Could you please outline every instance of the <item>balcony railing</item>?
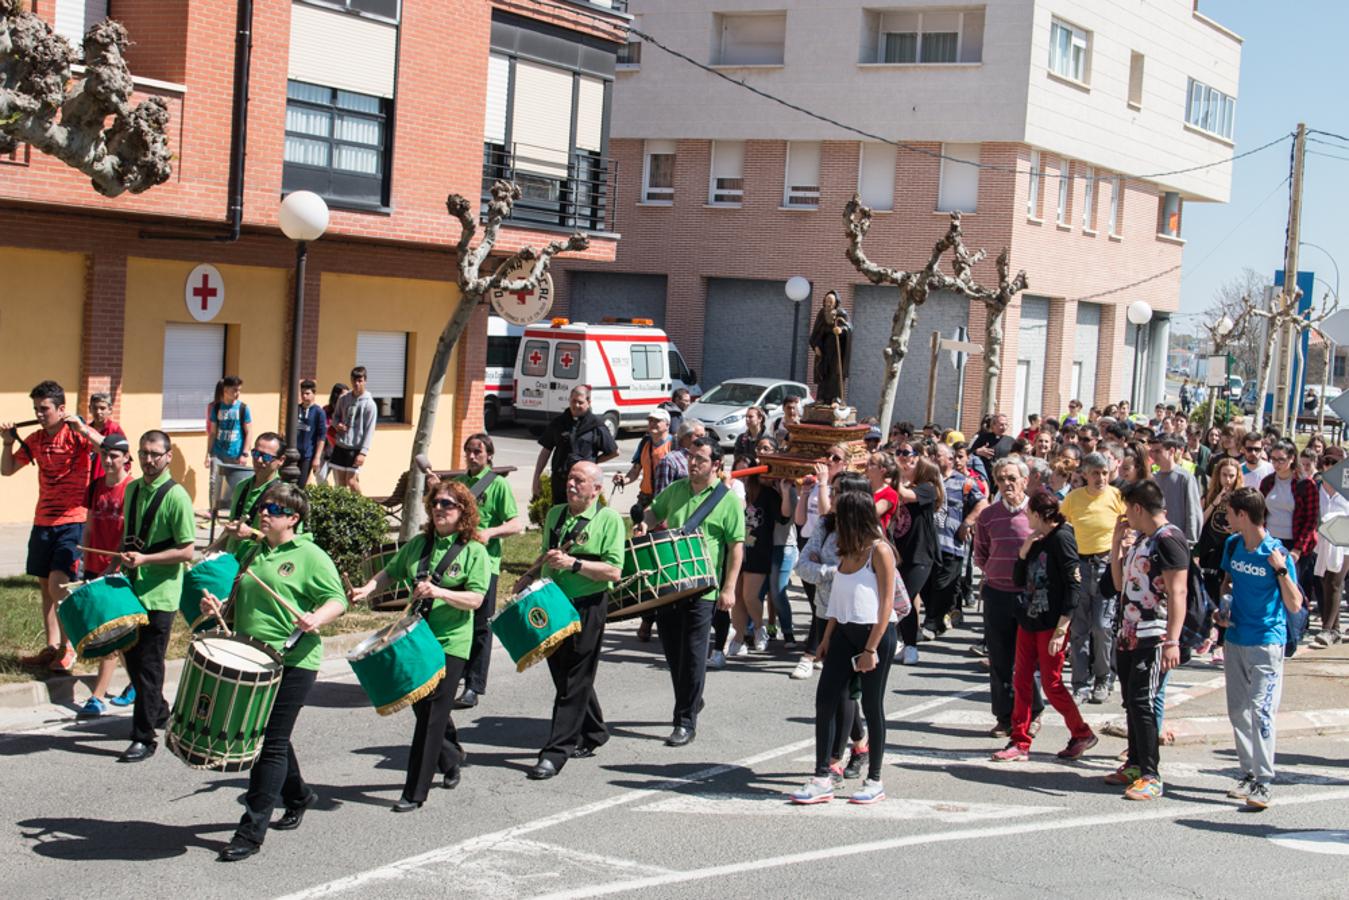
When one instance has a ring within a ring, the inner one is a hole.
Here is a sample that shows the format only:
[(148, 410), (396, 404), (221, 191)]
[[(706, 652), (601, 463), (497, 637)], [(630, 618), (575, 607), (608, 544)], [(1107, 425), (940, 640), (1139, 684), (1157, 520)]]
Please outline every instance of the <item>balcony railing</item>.
[(515, 203), (509, 222), (519, 225), (535, 225), (566, 230), (579, 229), (594, 232), (616, 231), (614, 216), (617, 208), (617, 161), (584, 151), (569, 152), (520, 144), (506, 145), (485, 143), (482, 189), (485, 207), (491, 185), (498, 180), (514, 181), (520, 188), (523, 196)]

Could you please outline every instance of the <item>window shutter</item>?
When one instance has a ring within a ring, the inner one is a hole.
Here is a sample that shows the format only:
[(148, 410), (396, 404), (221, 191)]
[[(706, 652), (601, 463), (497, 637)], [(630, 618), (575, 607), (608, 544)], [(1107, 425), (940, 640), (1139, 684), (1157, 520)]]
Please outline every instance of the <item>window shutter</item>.
[(558, 68), (517, 60), (512, 129), (516, 170), (562, 180), (567, 177), (570, 143), (573, 75)]
[(402, 332), (370, 332), (362, 331), (357, 334), (356, 364), (367, 368), (367, 389), (372, 396), (378, 399), (402, 398), (405, 394), (407, 334)]
[(975, 212), (977, 205), (979, 167), (968, 163), (979, 163), (980, 144), (952, 144), (942, 144), (943, 157), (941, 164), (941, 179), (939, 191), (938, 210), (945, 212), (955, 211)]
[(714, 141), (712, 147), (712, 187), (710, 203), (739, 203), (743, 197), (743, 165), (744, 141)]
[(721, 20), (721, 52), (719, 62), (725, 65), (781, 65), (784, 61), (786, 18), (784, 14), (754, 15), (722, 15)]
[(167, 323), (165, 327), (162, 388), (161, 427), (167, 430), (202, 430), (205, 426), (207, 407), (214, 398), (216, 384), (224, 373), (226, 325)]
[(289, 79), (338, 88), (385, 98), (393, 98), (397, 32), (397, 26), (330, 10), (321, 9), (306, 3), (292, 3), (288, 71)]
[(896, 159), (896, 149), (893, 145), (874, 142), (867, 142), (862, 145), (861, 163), (859, 174), (859, 189), (863, 203), (874, 210), (889, 211), (893, 209), (893, 202)]
[(604, 83), (599, 79), (584, 76), (579, 79), (579, 91), (576, 128), (576, 149), (590, 151), (598, 153), (602, 150), (603, 126)]
[(89, 28), (108, 17), (108, 0), (55, 0), (54, 31), (67, 39), (81, 56), (83, 39)]
[(819, 199), (819, 183), (821, 146), (819, 142), (790, 142), (788, 146), (788, 157), (786, 177), (786, 189), (784, 193), (784, 206), (816, 206)]
[(486, 116), (484, 130), (484, 143), (505, 144), (509, 85), (509, 60), (504, 56), (489, 55)]

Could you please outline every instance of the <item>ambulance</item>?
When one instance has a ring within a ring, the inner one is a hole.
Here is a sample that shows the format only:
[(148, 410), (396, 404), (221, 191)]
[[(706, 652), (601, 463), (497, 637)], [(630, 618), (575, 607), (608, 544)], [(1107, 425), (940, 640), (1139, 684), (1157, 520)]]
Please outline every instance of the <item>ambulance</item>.
[(491, 432), (501, 422), (503, 413), (508, 414), (513, 408), (515, 400), (514, 366), (525, 327), (513, 324), (492, 313), (488, 318), (486, 356), (484, 376), (484, 427)]
[(515, 362), (515, 415), (517, 423), (543, 425), (568, 408), (571, 389), (583, 384), (592, 388), (592, 410), (616, 437), (620, 430), (645, 428), (647, 413), (669, 400), (674, 389), (687, 388), (695, 397), (700, 394), (695, 373), (688, 368), (677, 348), (662, 329), (656, 328), (650, 319), (620, 319), (607, 317), (599, 323), (571, 322), (561, 317), (526, 327)]

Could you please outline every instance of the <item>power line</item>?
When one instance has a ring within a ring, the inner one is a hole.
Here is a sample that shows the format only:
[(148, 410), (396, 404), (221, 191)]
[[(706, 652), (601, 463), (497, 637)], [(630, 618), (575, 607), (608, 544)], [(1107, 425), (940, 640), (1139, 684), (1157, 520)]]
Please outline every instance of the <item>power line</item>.
[(1255, 207), (1222, 238), (1216, 243), (1204, 257), (1189, 266), (1182, 278), (1182, 282), (1191, 275), (1220, 249), (1222, 245), (1254, 217), (1267, 202), (1271, 199), (1291, 180), (1286, 175)]
[(1334, 154), (1321, 151), (1311, 150), (1307, 150), (1306, 154), (1311, 155), (1338, 160), (1349, 161), (1349, 156)]
[(1337, 139), (1346, 143), (1349, 143), (1349, 137), (1320, 129), (1308, 129), (1308, 134), (1318, 134)]

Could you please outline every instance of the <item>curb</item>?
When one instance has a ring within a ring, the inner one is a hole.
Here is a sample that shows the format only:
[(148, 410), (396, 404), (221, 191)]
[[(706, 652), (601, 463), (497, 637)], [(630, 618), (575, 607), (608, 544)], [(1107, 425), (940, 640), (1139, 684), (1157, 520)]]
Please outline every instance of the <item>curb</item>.
[[(1276, 733), (1281, 738), (1333, 735), (1349, 733), (1349, 709), (1322, 709), (1283, 712), (1276, 716)], [(1231, 723), (1226, 716), (1187, 718), (1167, 718), (1167, 724), (1175, 736), (1174, 745), (1185, 745), (1219, 743), (1230, 744), (1232, 739)]]
[[(92, 674), (57, 676), (43, 681), (26, 682), (0, 686), (0, 709), (32, 709), (49, 705), (68, 706), (76, 703), (76, 685), (83, 685), (82, 698), (92, 689), (96, 676)], [(373, 631), (347, 633), (323, 638), (324, 660), (339, 658), (372, 634)], [(164, 692), (167, 698), (172, 697), (185, 662), (181, 658), (167, 661), (165, 667)], [(116, 681), (125, 682), (125, 672), (120, 672)]]

